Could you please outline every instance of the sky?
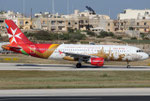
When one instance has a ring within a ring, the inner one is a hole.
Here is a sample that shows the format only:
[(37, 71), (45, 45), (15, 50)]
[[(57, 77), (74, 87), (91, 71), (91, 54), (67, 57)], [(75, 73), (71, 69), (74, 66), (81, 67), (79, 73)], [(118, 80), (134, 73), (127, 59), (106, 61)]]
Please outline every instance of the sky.
[[(150, 9), (150, 0), (54, 0), (55, 9), (55, 13), (63, 14), (74, 13), (72, 12), (76, 9), (80, 9), (78, 10), (82, 11), (86, 10), (85, 6), (87, 5), (91, 7), (95, 10), (97, 14), (103, 14), (108, 15), (113, 19), (117, 19), (117, 15), (121, 12), (123, 12), (123, 10), (128, 8), (133, 9)], [(52, 12), (52, 0), (0, 0), (0, 10), (6, 10), (4, 11), (11, 10), (12, 10), (16, 12), (20, 12), (26, 14), (24, 15), (29, 16), (32, 8), (33, 14), (35, 13), (44, 12)], [(68, 13), (67, 6), (67, 1), (69, 1), (69, 11)]]

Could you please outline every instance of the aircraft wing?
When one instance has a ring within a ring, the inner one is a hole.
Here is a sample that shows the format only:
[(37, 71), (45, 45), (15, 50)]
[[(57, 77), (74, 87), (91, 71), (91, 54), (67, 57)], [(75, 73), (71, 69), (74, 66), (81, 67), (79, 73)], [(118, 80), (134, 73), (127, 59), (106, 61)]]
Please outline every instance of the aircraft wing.
[(95, 56), (87, 55), (75, 53), (64, 52), (60, 52), (63, 53), (67, 56), (73, 57), (74, 58), (78, 60), (87, 61), (92, 57), (96, 57)]

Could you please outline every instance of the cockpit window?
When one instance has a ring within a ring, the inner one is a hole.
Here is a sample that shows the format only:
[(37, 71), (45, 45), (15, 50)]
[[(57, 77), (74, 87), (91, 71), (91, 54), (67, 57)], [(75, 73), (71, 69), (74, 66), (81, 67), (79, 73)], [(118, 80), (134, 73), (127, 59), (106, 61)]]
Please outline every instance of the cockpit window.
[(142, 52), (144, 51), (142, 50), (137, 50), (137, 53)]

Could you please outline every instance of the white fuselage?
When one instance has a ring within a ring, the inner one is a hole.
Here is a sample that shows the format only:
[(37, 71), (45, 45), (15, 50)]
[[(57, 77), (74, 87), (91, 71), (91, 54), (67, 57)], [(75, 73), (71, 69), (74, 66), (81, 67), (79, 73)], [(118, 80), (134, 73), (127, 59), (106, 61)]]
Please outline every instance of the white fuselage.
[(105, 59), (105, 61), (134, 61), (143, 60), (149, 58), (149, 55), (148, 54), (144, 52), (140, 49), (136, 47), (129, 46), (115, 45), (83, 45), (67, 44), (63, 44), (59, 46), (49, 58), (50, 59), (62, 59), (67, 56), (64, 55), (66, 54), (60, 54), (60, 50), (62, 52), (66, 52), (70, 53), (86, 55), (98, 57), (101, 57)]

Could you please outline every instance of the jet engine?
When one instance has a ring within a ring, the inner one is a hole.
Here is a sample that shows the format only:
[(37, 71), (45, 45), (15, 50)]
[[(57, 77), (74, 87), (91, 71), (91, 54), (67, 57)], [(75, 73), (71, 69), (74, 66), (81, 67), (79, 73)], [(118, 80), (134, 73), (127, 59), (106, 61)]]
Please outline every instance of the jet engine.
[(103, 66), (104, 64), (104, 58), (91, 58), (90, 61), (91, 65), (98, 66)]

